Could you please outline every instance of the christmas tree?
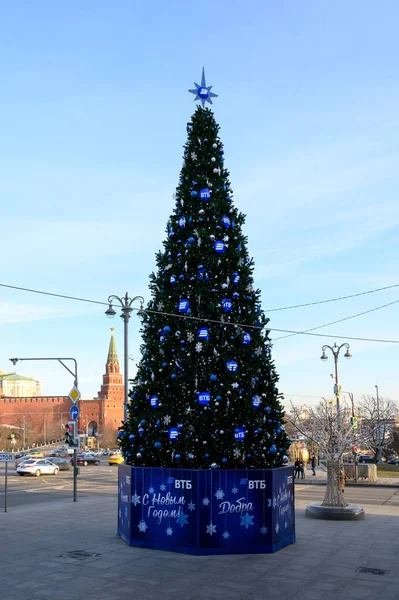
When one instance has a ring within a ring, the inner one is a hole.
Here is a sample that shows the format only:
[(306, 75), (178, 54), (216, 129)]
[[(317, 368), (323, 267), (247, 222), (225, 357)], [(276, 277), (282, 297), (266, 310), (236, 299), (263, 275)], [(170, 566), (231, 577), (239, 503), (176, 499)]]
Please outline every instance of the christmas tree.
[(254, 288), (253, 272), (254, 264), (248, 253), (242, 227), (246, 217), (234, 206), (229, 174), (224, 165), (224, 149), (219, 136), (219, 127), (211, 110), (203, 106), (215, 96), (206, 85), (204, 75), (201, 83), (192, 91), (201, 102), (187, 126), (187, 139), (184, 149), (184, 161), (175, 195), (175, 206), (167, 225), (167, 237), (156, 257), (157, 271), (150, 276), (151, 299), (143, 317), (141, 359), (130, 396), (129, 417), (119, 433), (119, 441), (127, 464), (152, 467), (217, 468), (272, 468), (284, 465), (289, 442), (283, 427), (283, 413), (267, 328), (268, 320), (261, 309), (260, 290)]

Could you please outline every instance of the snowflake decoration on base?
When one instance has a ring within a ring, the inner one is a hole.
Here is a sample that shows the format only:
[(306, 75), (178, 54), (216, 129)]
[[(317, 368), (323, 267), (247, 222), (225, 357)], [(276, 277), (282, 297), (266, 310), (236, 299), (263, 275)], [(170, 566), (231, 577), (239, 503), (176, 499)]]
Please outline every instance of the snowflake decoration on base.
[(170, 527), (169, 526), (166, 530), (167, 537), (168, 536), (172, 536), (173, 532), (173, 529)]
[(216, 532), (216, 527), (211, 521), (210, 523), (207, 527), (206, 525), (206, 533), (207, 533), (212, 536), (214, 532), (215, 534)]
[(145, 521), (141, 520), (138, 525), (137, 528), (138, 526), (139, 531), (145, 533), (148, 527)]

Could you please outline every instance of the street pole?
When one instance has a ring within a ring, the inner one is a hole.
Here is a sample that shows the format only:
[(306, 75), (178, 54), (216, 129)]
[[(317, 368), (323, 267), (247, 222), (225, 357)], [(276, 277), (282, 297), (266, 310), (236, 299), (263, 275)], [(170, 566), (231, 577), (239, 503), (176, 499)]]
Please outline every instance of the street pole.
[(336, 399), (337, 421), (337, 429), (340, 430), (340, 401), (339, 394), (340, 396), (338, 373), (338, 360), (339, 354), (342, 348), (346, 348), (346, 352), (344, 357), (349, 359), (352, 356), (349, 350), (350, 347), (348, 343), (343, 343), (338, 347), (336, 343), (334, 343), (334, 346), (324, 345), (322, 348), (323, 355), (320, 357), (322, 361), (327, 361), (328, 357), (326, 353), (326, 349), (329, 349), (332, 353), (334, 358), (335, 368), (335, 383), (334, 392)]
[(337, 420), (337, 429), (340, 430), (340, 403), (338, 375), (338, 356), (339, 352), (335, 353), (334, 352), (335, 374), (335, 390), (336, 400)]
[(382, 462), (381, 457), (381, 433), (380, 420), (379, 399), (379, 390), (378, 385), (375, 385), (376, 392), (377, 414), (377, 436), (378, 434), (377, 443), (377, 464), (379, 464)]
[(117, 314), (113, 307), (113, 302), (116, 302), (120, 305), (122, 314), (120, 315), (124, 322), (124, 395), (123, 418), (124, 422), (126, 423), (128, 419), (129, 393), (128, 359), (129, 361), (128, 350), (128, 325), (131, 314), (133, 310), (132, 305), (136, 300), (140, 300), (140, 309), (138, 313), (139, 316), (143, 309), (144, 298), (140, 296), (136, 296), (132, 298), (129, 297), (127, 291), (126, 294), (121, 298), (115, 295), (112, 295), (108, 297), (109, 307), (105, 313), (108, 317), (112, 318)]
[[(31, 357), (27, 358), (11, 358), (10, 360), (15, 366), (18, 361), (52, 361), (57, 360), (74, 378), (74, 387), (78, 390), (78, 371), (77, 362), (75, 358), (67, 357), (68, 358), (60, 357)], [(73, 460), (73, 501), (76, 502), (77, 500), (77, 478), (78, 474), (77, 461), (77, 451), (74, 447)], [(75, 369), (73, 371), (62, 361), (73, 361)], [(24, 420), (24, 439), (25, 437), (25, 418)], [(78, 405), (78, 399), (75, 404)]]

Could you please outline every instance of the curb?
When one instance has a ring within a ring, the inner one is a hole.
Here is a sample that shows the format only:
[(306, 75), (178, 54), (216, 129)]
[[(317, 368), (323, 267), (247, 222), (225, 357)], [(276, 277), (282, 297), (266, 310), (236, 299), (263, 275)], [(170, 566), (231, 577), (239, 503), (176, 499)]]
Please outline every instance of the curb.
[[(364, 483), (350, 482), (346, 482), (344, 487), (369, 487), (374, 488), (378, 487), (385, 488), (399, 488), (399, 483), (390, 484), (380, 483)], [(318, 482), (311, 482), (305, 481), (302, 483), (296, 483), (296, 485), (307, 485), (326, 486), (326, 481)]]

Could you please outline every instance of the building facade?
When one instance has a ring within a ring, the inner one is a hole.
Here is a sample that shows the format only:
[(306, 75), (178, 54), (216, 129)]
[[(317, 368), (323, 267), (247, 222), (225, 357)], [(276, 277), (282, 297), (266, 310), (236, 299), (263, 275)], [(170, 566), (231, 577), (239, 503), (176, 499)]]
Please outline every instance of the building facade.
[[(70, 419), (69, 413), (72, 403), (68, 396), (42, 396), (37, 393), (29, 395), (19, 395), (7, 393), (0, 396), (0, 426), (14, 430), (21, 445), (27, 445), (29, 436), (35, 434), (41, 436), (44, 440), (61, 438), (65, 432), (65, 426)], [(78, 432), (89, 437), (97, 437), (101, 445), (101, 437), (107, 434), (112, 437), (121, 425), (123, 418), (124, 386), (115, 344), (114, 333), (112, 328), (107, 360), (100, 390), (97, 398), (79, 400)], [(23, 381), (27, 379), (17, 375), (15, 381)], [(13, 389), (4, 386), (3, 390)], [(6, 383), (14, 379), (5, 379)], [(10, 377), (3, 374), (3, 383), (5, 377)]]
[(33, 378), (29, 378), (19, 375), (16, 373), (5, 373), (0, 370), (0, 397), (4, 396), (11, 397), (23, 397), (21, 398), (36, 396), (41, 396), (41, 383)]

